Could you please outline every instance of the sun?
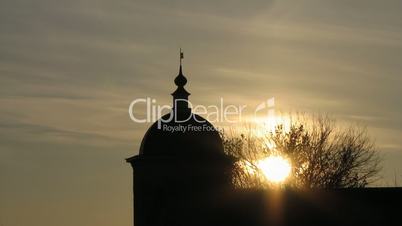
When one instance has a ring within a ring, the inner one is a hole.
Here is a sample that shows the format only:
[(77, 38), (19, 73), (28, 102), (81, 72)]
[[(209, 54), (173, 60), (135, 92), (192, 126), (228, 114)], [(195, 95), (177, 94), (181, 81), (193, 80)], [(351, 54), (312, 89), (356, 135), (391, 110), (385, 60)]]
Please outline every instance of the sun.
[(267, 180), (271, 182), (278, 183), (284, 182), (290, 174), (291, 170), (291, 166), (290, 162), (286, 159), (280, 156), (270, 156), (266, 158), (258, 161), (257, 163), (257, 167), (261, 170)]

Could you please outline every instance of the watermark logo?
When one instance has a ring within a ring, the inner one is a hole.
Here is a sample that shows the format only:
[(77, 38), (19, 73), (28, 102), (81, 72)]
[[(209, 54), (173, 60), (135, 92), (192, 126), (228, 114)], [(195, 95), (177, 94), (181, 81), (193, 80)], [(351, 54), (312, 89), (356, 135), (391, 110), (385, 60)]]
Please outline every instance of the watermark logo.
[(275, 114), (275, 98), (274, 97), (267, 99), (268, 100), (262, 102), (256, 106), (254, 113), (254, 118), (257, 119), (260, 113), (263, 112), (263, 117), (270, 117), (272, 118)]
[[(189, 114), (184, 117), (177, 117), (177, 112), (172, 112), (176, 110), (176, 109), (169, 105), (160, 105), (155, 98), (145, 97), (147, 98), (137, 98), (130, 103), (128, 111), (130, 119), (136, 123), (148, 123), (158, 121), (158, 128), (167, 131), (172, 132), (183, 131), (181, 132), (192, 131), (200, 131), (213, 130), (215, 127), (208, 128), (204, 122), (232, 124), (241, 123), (247, 114), (247, 116), (252, 115), (256, 121), (260, 118), (269, 117), (273, 117), (275, 113), (275, 101), (274, 97), (268, 99), (263, 101), (254, 107), (240, 104), (238, 105), (230, 104), (226, 104), (223, 98), (219, 99), (218, 104), (212, 105), (194, 105), (189, 101), (185, 99), (176, 99), (174, 105), (177, 106), (183, 104), (190, 109), (193, 114)], [(191, 121), (200, 124), (200, 125), (185, 125), (185, 122)], [(198, 118), (196, 115), (202, 116)], [(173, 124), (169, 122), (176, 122)]]

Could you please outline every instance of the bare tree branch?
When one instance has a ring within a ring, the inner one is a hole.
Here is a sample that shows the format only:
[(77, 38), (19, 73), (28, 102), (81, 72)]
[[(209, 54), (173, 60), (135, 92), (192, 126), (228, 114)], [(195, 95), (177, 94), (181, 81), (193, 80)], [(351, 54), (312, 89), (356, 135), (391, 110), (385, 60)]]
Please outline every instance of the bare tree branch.
[(285, 156), (291, 160), (292, 166), (292, 177), (286, 182), (286, 186), (301, 188), (332, 188), (355, 187), (364, 187), (375, 181), (380, 170), (380, 161), (379, 154), (364, 128), (357, 126), (344, 128), (336, 126), (335, 122), (326, 116), (313, 116), (307, 120), (303, 119), (292, 120), (289, 130), (285, 130), (283, 125), (277, 125), (274, 131), (267, 132), (264, 137), (258, 137), (251, 133), (238, 135), (221, 131), (226, 153), (239, 160), (234, 173), (234, 184), (239, 187), (265, 187), (270, 185), (261, 177), (261, 172), (255, 164), (256, 160), (273, 154)]

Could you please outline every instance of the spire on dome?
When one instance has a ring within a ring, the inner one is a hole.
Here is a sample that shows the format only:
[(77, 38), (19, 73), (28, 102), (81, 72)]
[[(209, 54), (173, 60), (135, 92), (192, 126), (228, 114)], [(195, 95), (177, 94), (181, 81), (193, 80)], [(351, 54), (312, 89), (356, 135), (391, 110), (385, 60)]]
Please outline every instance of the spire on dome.
[(183, 75), (182, 70), (182, 65), (180, 65), (179, 69), (179, 73), (175, 79), (174, 80), (174, 84), (175, 82), (176, 86), (180, 87), (184, 87), (186, 85), (187, 81), (186, 77)]
[(177, 89), (172, 93), (173, 99), (173, 108), (178, 109), (188, 109), (188, 97), (190, 94), (189, 92), (185, 90), (184, 86), (186, 85), (187, 81), (186, 77), (183, 75), (182, 68), (182, 60), (184, 57), (184, 55), (180, 47), (180, 60), (179, 73), (175, 79), (174, 80), (175, 85), (176, 83)]

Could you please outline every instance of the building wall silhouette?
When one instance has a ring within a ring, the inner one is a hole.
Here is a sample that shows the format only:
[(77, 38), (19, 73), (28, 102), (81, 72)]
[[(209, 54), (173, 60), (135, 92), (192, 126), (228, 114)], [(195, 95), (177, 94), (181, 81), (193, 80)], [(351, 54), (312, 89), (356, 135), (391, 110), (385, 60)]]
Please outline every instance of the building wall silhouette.
[[(224, 152), (222, 141), (219, 134), (211, 124), (200, 116), (192, 113), (187, 103), (189, 94), (184, 87), (187, 81), (182, 72), (181, 64), (178, 75), (174, 81), (178, 88), (172, 93), (173, 99), (173, 110), (153, 124), (146, 133), (141, 144), (139, 155), (126, 159), (133, 167), (134, 187), (134, 226), (167, 225), (204, 225), (211, 222), (218, 215), (210, 213), (215, 211), (211, 204), (215, 203), (220, 193), (224, 193), (231, 188), (231, 169), (233, 162)], [(187, 130), (186, 132), (180, 131), (171, 132), (163, 129), (167, 126), (171, 127), (179, 125), (183, 127), (200, 127), (202, 131)]]

